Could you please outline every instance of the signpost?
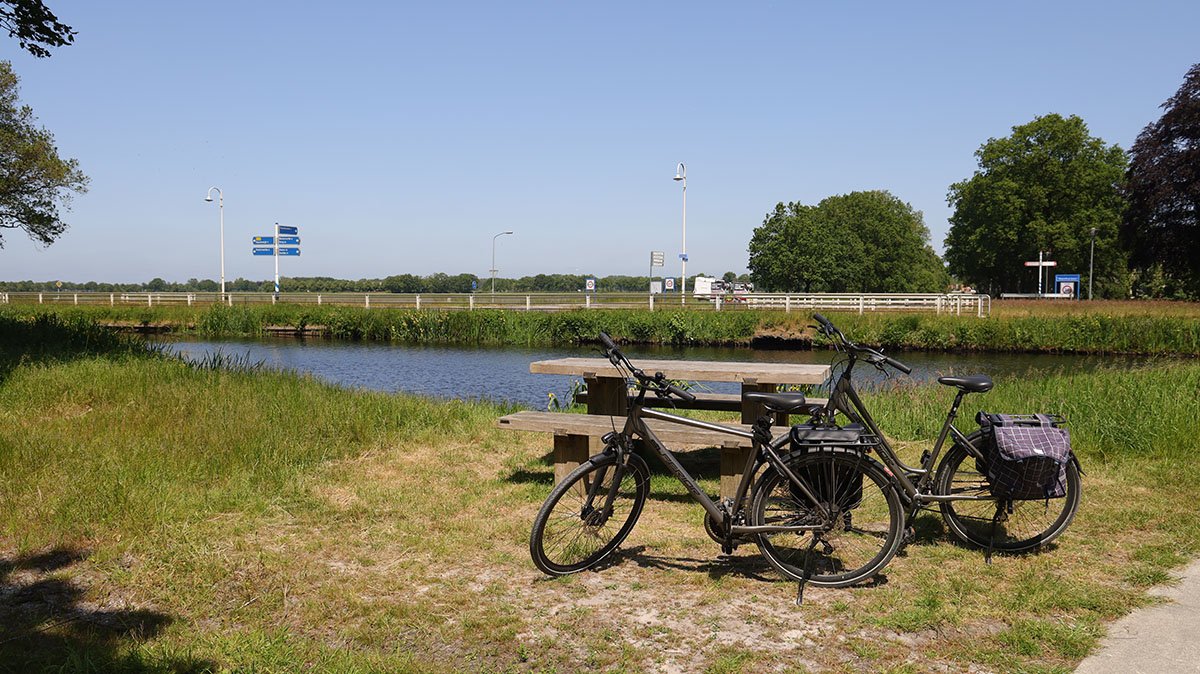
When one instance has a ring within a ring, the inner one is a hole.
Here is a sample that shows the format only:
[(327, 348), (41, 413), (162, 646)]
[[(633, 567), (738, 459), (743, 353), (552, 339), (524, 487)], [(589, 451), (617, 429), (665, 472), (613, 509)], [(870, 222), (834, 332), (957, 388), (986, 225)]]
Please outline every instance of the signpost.
[(594, 293), (596, 288), (596, 281), (593, 277), (585, 280), (585, 292), (589, 292)]
[(665, 277), (664, 279), (665, 291), (673, 292), (675, 288), (675, 279), (672, 277)]
[(651, 287), (650, 294), (652, 295), (661, 292), (661, 284), (660, 286), (660, 290), (656, 291), (653, 279), (654, 275), (653, 268), (664, 266), (664, 252), (660, 251), (651, 251), (650, 256), (650, 275)]
[(1042, 258), (1045, 251), (1039, 251), (1039, 259), (1036, 261), (1027, 261), (1023, 264), (1028, 267), (1038, 267), (1038, 295), (1039, 297), (1043, 295), (1043, 268), (1057, 266), (1057, 261), (1046, 261)]
[(277, 296), (280, 292), (279, 277), (279, 264), (278, 260), (280, 256), (300, 256), (300, 239), (298, 235), (298, 226), (282, 226), (275, 222), (275, 233), (271, 236), (257, 236), (252, 239), (253, 245), (252, 256), (274, 256), (275, 264), (274, 292)]
[(1079, 274), (1058, 274), (1054, 276), (1058, 294), (1066, 294), (1071, 296), (1075, 299), (1079, 299), (1081, 278)]

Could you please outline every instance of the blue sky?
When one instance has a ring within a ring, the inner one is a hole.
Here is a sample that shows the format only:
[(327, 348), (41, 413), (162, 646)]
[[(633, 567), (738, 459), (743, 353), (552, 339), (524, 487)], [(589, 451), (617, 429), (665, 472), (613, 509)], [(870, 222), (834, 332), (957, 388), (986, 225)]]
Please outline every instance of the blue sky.
[(225, 193), (226, 276), (265, 279), (274, 272), (270, 258), (250, 257), (250, 237), (270, 233), (275, 222), (300, 227), (302, 257), (281, 259), (282, 275), (361, 278), (438, 272), (488, 274), (494, 233), (514, 230), (496, 244), (501, 276), (543, 273), (645, 274), (650, 250), (667, 251), (667, 274), (679, 274), (683, 195), (673, 178), (678, 161), (688, 166), (687, 272), (743, 272), (751, 232), (780, 200), (810, 202), (856, 190), (886, 189), (923, 212), (938, 251), (947, 231), (946, 188), (972, 174), (979, 145), (1047, 112), (1081, 115), (1095, 135), (1127, 149), (1196, 61), (1200, 2), (987, 3), (808, 2), (504, 3), (93, 2), (46, 0), (61, 20), (79, 30), (76, 42), (46, 59), (32, 59), (12, 39), (0, 40), (0, 53), (22, 78), (22, 98), (93, 181), (64, 218), (72, 226), (59, 242), (42, 249), (14, 230), (4, 230), (0, 279), (134, 281), (220, 277), (218, 211), (202, 197), (213, 184)]

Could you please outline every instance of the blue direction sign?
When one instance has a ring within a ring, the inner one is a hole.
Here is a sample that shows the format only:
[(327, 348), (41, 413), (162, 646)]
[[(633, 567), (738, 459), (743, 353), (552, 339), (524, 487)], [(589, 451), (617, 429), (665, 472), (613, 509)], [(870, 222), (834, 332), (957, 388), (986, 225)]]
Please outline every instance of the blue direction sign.
[(299, 245), (301, 242), (299, 236), (278, 236), (278, 245)]
[(252, 241), (256, 245), (272, 245), (275, 243), (274, 236), (255, 236)]
[(275, 251), (274, 247), (256, 247), (252, 249), (252, 254), (256, 256), (270, 256), (274, 255)]
[(300, 256), (300, 249), (293, 247), (281, 247), (277, 249), (280, 256)]
[(298, 234), (298, 228), (295, 226), (277, 226), (278, 234), (285, 235), (294, 235)]

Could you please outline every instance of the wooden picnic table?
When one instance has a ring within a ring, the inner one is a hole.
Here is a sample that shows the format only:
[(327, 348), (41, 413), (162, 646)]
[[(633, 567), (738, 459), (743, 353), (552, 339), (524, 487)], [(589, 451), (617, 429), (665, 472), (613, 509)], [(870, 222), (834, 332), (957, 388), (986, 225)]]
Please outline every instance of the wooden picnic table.
[[(779, 386), (822, 383), (829, 376), (829, 365), (786, 363), (638, 359), (633, 364), (651, 375), (660, 371), (671, 380), (740, 383), (742, 393), (755, 391), (776, 392)], [(532, 362), (530, 366), (530, 373), (576, 376), (583, 378), (587, 388), (587, 414), (621, 417), (627, 414), (629, 401), (628, 385), (621, 372), (606, 359), (573, 357)], [(561, 473), (602, 449), (600, 438), (590, 434), (587, 440), (580, 436), (564, 437), (561, 443), (556, 440), (556, 473)], [(722, 495), (732, 495), (751, 449), (746, 443), (723, 442), (721, 455)], [(761, 405), (742, 401), (740, 407), (742, 424), (752, 424), (764, 411)], [(718, 405), (705, 406), (705, 394), (700, 394), (694, 408), (703, 409), (723, 409)], [(787, 426), (789, 415), (779, 414), (775, 422), (777, 426)], [(715, 404), (721, 396), (710, 396)], [(680, 401), (680, 407), (689, 407)]]

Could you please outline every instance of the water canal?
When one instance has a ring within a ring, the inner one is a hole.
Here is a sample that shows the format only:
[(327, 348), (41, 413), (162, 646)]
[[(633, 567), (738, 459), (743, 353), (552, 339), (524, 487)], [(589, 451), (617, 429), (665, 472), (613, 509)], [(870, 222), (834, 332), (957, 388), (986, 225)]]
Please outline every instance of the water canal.
[[(169, 349), (187, 359), (198, 360), (217, 353), (276, 368), (305, 372), (345, 387), (421, 394), (444, 398), (483, 398), (498, 401), (509, 401), (536, 409), (545, 409), (551, 392), (563, 400), (572, 386), (569, 377), (529, 373), (530, 361), (576, 356), (599, 356), (593, 347), (537, 347), (397, 344), (319, 339), (264, 339), (216, 340), (169, 340)], [(911, 376), (896, 375), (895, 382), (923, 382), (945, 374), (988, 374), (1000, 385), (1040, 371), (1087, 371), (1102, 366), (1130, 367), (1150, 361), (1145, 357), (980, 353), (900, 352), (890, 354), (914, 368)], [(759, 350), (744, 348), (630, 346), (624, 350), (636, 362), (638, 358), (807, 363), (828, 364), (834, 354), (830, 351)], [(856, 372), (856, 382), (890, 385), (877, 371), (867, 368)], [(732, 393), (739, 389), (735, 383), (709, 383), (712, 391)]]

